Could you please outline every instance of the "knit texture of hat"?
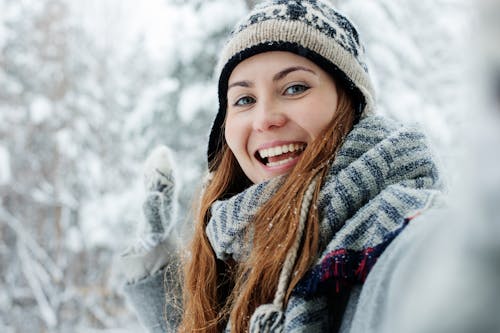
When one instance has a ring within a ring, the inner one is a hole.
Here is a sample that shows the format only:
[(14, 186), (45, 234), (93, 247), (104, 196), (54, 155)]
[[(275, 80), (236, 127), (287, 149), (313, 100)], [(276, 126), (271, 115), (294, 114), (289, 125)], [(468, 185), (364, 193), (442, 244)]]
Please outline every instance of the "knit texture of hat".
[(275, 0), (261, 2), (242, 20), (238, 23), (232, 32), (221, 53), (217, 68), (219, 75), (218, 91), (219, 101), (219, 110), (214, 121), (210, 135), (207, 155), (209, 168), (214, 169), (212, 162), (222, 148), (224, 140), (224, 123), (227, 105), (227, 90), (229, 77), (236, 66), (245, 59), (257, 54), (270, 51), (287, 51), (304, 57), (312, 61), (328, 73), (347, 90), (353, 99), (357, 114), (360, 118), (371, 112), (374, 107), (374, 91), (368, 74), (368, 70), (364, 58), (364, 48), (359, 39), (358, 33), (352, 23), (344, 16), (335, 10), (329, 2), (325, 0), (291, 1)]

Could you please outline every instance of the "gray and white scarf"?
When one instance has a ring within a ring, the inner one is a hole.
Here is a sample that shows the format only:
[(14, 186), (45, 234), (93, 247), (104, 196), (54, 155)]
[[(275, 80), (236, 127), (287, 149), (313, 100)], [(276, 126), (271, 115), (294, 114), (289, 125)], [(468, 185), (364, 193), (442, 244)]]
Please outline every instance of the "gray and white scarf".
[[(325, 288), (338, 288), (358, 282), (363, 282), (371, 268), (384, 249), (414, 215), (428, 206), (441, 187), (438, 170), (424, 135), (416, 129), (404, 127), (380, 116), (368, 116), (359, 122), (348, 135), (338, 152), (323, 183), (316, 203), (320, 219), (320, 250), (317, 262), (294, 289), (294, 297), (302, 298), (304, 313), (295, 313), (296, 321), (285, 317), (285, 305), (278, 289), (274, 303), (259, 306), (250, 320), (250, 332), (280, 332), (286, 330), (286, 322), (300, 325), (301, 320), (310, 324), (312, 319), (307, 317), (307, 298)], [(211, 209), (212, 216), (206, 228), (206, 233), (216, 255), (219, 259), (226, 260), (232, 258), (238, 261), (245, 260), (251, 248), (251, 242), (246, 235), (257, 212), (273, 195), (282, 181), (282, 176), (254, 185), (229, 199), (215, 202)], [(290, 273), (283, 268), (282, 275), (285, 291)], [(310, 204), (306, 198), (302, 208)], [(293, 253), (288, 259), (294, 262), (295, 258)]]

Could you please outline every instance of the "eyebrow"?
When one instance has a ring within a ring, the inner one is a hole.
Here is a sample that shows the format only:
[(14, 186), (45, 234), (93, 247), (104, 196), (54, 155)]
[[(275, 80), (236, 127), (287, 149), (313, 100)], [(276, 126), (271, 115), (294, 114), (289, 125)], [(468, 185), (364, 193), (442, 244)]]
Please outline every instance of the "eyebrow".
[(292, 67), (291, 67), (284, 69), (273, 76), (273, 81), (278, 81), (282, 79), (287, 75), (292, 72), (301, 70), (304, 71), (311, 72), (312, 74), (317, 75), (313, 70), (306, 67), (300, 66), (294, 66)]
[(229, 85), (227, 90), (229, 91), (230, 88), (237, 86), (246, 87), (250, 87), (254, 84), (249, 81), (237, 81), (239, 82), (235, 82)]
[[(274, 75), (272, 79), (274, 82), (282, 79), (292, 72), (301, 70), (309, 72), (315, 75), (318, 75), (313, 70), (306, 67), (300, 66), (292, 66), (294, 67), (289, 67), (282, 70)], [(235, 82), (229, 85), (227, 90), (228, 90), (233, 87), (237, 86), (246, 87), (252, 87), (253, 83), (249, 81), (245, 80), (246, 81), (241, 81)]]

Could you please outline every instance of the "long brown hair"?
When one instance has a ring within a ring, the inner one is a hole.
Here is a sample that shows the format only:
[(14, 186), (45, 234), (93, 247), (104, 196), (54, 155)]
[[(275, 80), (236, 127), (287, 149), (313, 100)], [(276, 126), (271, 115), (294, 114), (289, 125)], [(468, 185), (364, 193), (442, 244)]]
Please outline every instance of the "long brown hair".
[[(183, 290), (184, 312), (179, 332), (222, 332), (230, 319), (232, 332), (243, 332), (248, 330), (249, 319), (258, 305), (272, 302), (277, 286), (281, 269), (289, 249), (295, 240), (299, 221), (299, 214), (303, 196), (313, 178), (319, 175), (312, 202), (316, 202), (324, 178), (339, 146), (352, 128), (355, 116), (351, 99), (343, 88), (338, 86), (338, 105), (332, 120), (322, 134), (307, 146), (298, 162), (277, 192), (258, 212), (253, 222), (254, 228), (252, 250), (247, 261), (241, 263), (221, 262), (215, 256), (205, 232), (205, 228), (210, 218), (210, 208), (214, 201), (240, 192), (251, 184), (239, 166), (234, 156), (225, 143), (218, 160), (216, 158), (213, 178), (207, 186), (200, 200), (193, 238), (184, 268), (184, 286)], [(313, 203), (309, 210), (303, 236), (285, 299), (285, 305), (293, 289), (317, 257), (319, 232), (318, 215), (317, 207)]]

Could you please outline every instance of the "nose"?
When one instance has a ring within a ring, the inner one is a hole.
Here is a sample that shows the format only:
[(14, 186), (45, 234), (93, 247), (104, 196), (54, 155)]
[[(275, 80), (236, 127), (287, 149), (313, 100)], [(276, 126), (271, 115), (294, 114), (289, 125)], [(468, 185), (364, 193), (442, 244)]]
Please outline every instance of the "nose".
[(270, 130), (281, 127), (286, 123), (286, 116), (282, 109), (278, 103), (271, 101), (266, 101), (261, 99), (260, 103), (258, 103), (257, 107), (254, 113), (254, 117), (253, 126), (255, 131), (262, 132)]

